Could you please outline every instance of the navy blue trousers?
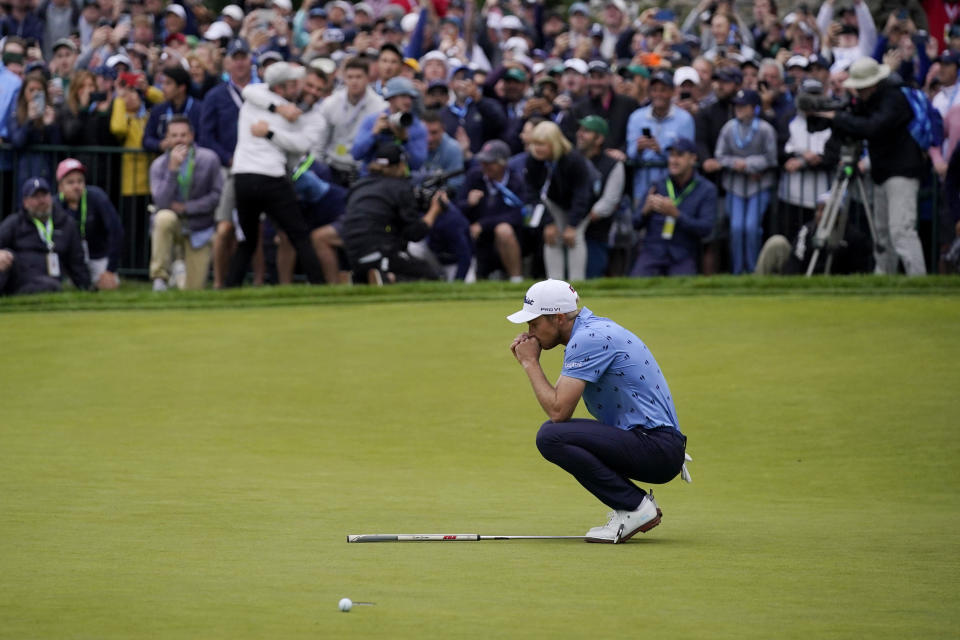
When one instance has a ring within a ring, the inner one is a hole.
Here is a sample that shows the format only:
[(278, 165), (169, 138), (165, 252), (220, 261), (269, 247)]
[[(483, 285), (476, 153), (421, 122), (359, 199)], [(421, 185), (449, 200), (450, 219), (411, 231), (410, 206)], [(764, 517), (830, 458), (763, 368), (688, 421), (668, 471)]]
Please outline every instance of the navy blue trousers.
[(684, 460), (686, 438), (675, 429), (667, 427), (652, 429), (637, 428), (627, 431), (592, 420), (575, 419), (563, 423), (546, 422), (541, 426), (536, 439), (537, 446), (544, 458), (571, 473), (583, 487), (612, 509), (632, 511), (638, 508), (646, 493), (630, 480), (661, 485), (670, 481), (680, 473)]

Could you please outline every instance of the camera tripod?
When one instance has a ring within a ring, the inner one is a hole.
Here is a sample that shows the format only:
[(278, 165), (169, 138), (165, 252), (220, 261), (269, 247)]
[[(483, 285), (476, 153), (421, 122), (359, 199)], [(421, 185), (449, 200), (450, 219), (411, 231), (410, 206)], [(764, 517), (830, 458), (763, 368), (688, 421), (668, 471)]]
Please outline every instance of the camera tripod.
[(844, 245), (844, 236), (847, 226), (850, 204), (849, 190), (852, 182), (856, 185), (864, 210), (873, 244), (879, 254), (886, 250), (878, 241), (870, 203), (868, 199), (862, 175), (857, 165), (863, 146), (857, 142), (844, 142), (841, 147), (841, 158), (829, 197), (816, 228), (812, 241), (814, 250), (806, 272), (808, 277), (814, 273), (822, 249), (827, 252), (824, 264), (824, 274), (830, 274), (833, 258), (837, 250)]

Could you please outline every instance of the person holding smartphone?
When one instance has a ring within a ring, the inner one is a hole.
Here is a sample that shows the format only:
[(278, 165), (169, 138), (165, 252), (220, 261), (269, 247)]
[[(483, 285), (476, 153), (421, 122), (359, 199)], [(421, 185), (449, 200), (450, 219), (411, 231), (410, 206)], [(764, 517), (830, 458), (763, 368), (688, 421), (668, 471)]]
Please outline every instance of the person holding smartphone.
[(56, 119), (56, 113), (53, 107), (49, 104), (46, 79), (40, 70), (28, 74), (24, 79), (22, 88), (18, 97), (15, 113), (9, 125), (10, 133), (10, 141), (18, 152), (16, 170), (18, 176), (34, 176), (52, 180), (54, 176), (54, 158), (52, 154), (44, 152), (28, 151), (27, 147), (40, 144), (62, 144), (61, 131)]
[(651, 104), (634, 111), (627, 123), (627, 152), (629, 160), (634, 167), (633, 197), (635, 205), (642, 204), (652, 184), (665, 178), (667, 174), (667, 156), (663, 150), (680, 138), (695, 139), (695, 130), (693, 116), (672, 104), (675, 92), (673, 75), (666, 71), (658, 71), (651, 76), (649, 89)]

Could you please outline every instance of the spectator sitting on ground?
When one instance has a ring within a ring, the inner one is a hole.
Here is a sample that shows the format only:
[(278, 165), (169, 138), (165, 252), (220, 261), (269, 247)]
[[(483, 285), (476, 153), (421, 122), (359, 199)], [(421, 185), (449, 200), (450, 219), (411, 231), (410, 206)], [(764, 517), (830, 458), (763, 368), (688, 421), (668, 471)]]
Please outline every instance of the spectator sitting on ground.
[(167, 123), (164, 148), (168, 151), (153, 161), (150, 168), (150, 186), (156, 212), (154, 216), (151, 248), (150, 271), (154, 291), (166, 290), (170, 275), (173, 249), (182, 250), (186, 271), (185, 289), (202, 289), (207, 279), (210, 265), (212, 239), (214, 232), (214, 212), (221, 196), (222, 182), (219, 157), (212, 151), (195, 145), (192, 125), (185, 115), (177, 115)]
[(478, 164), (469, 171), (457, 197), (457, 205), (470, 221), (470, 235), (475, 245), (477, 260), (477, 278), (486, 278), (492, 273), (502, 269), (511, 282), (522, 281), (521, 229), (524, 222), (525, 189), (522, 172), (508, 169), (510, 150), (504, 141), (492, 140), (485, 144), (475, 158)]
[(71, 217), (54, 204), (49, 184), (44, 178), (32, 177), (24, 182), (20, 192), (22, 210), (6, 217), (0, 225), (0, 293), (9, 294), (43, 293), (60, 291), (64, 274), (68, 275), (78, 290), (88, 290), (91, 286), (90, 275), (84, 260), (79, 231)]
[(123, 228), (118, 214), (107, 194), (97, 186), (86, 184), (86, 167), (76, 158), (67, 158), (59, 163), (57, 168), (58, 196), (63, 210), (72, 216), (78, 226), (85, 260), (90, 273), (90, 279), (99, 290), (118, 288), (119, 280), (117, 274), (122, 250)]

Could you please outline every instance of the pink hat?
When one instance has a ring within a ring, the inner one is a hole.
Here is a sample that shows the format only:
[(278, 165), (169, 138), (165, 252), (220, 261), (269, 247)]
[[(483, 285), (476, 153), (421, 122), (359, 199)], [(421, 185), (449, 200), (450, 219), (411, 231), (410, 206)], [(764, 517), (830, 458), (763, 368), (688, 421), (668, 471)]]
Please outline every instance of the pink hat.
[(64, 178), (68, 174), (74, 171), (80, 171), (85, 174), (86, 173), (86, 169), (85, 165), (75, 158), (67, 158), (59, 163), (56, 172), (56, 178), (58, 182)]

